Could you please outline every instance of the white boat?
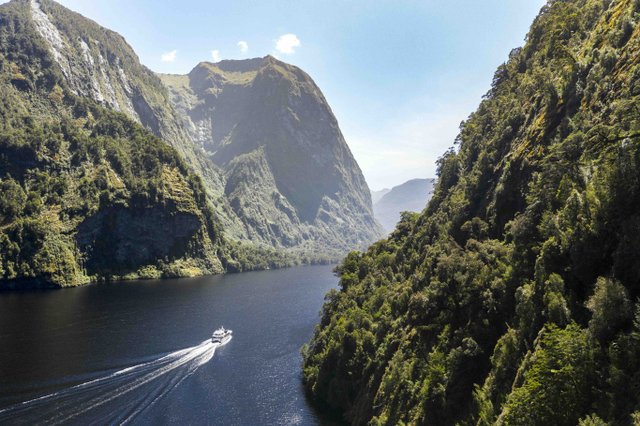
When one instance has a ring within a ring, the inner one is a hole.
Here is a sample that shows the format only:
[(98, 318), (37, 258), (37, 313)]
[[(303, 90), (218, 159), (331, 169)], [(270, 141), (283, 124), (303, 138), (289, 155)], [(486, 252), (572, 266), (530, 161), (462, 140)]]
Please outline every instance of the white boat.
[(216, 330), (215, 330), (213, 334), (211, 339), (213, 344), (214, 343), (215, 343), (221, 346), (222, 345), (226, 344), (232, 337), (232, 330), (228, 330), (223, 327), (220, 328)]

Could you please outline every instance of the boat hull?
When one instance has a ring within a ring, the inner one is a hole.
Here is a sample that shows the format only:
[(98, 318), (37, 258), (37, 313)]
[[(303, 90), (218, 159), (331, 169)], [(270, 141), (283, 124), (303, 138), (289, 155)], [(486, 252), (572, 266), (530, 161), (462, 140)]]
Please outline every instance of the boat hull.
[(232, 335), (227, 335), (220, 339), (219, 341), (217, 340), (212, 339), (212, 343), (216, 344), (219, 346), (225, 345), (227, 343), (232, 339)]

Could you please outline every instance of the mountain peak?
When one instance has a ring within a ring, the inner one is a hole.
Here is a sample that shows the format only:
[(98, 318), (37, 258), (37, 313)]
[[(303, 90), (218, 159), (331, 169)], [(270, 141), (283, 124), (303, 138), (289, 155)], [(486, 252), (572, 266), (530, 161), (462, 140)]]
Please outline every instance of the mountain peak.
[[(344, 238), (364, 241), (373, 239), (379, 233), (373, 217), (369, 192), (364, 178), (343, 137), (328, 103), (311, 77), (299, 68), (268, 55), (261, 58), (200, 63), (186, 76), (161, 76), (170, 89), (174, 107), (185, 120), (184, 127), (191, 130), (191, 138), (203, 148), (217, 165), (224, 170), (228, 180), (225, 191), (232, 199), (231, 206), (240, 215), (252, 214), (252, 231), (260, 238), (287, 246), (300, 240), (310, 231), (344, 248), (353, 244)], [(246, 188), (240, 175), (261, 183), (262, 187)], [(342, 237), (328, 229), (342, 227), (345, 231)], [(282, 217), (277, 228), (268, 217)], [(348, 235), (347, 228), (356, 230), (354, 237)], [(338, 206), (351, 206), (350, 211)], [(263, 215), (268, 210), (274, 214)], [(317, 232), (320, 228), (328, 231)]]
[[(249, 75), (253, 78), (259, 72), (267, 70), (275, 70), (290, 80), (311, 81), (310, 77), (303, 71), (299, 68), (295, 66), (282, 61), (268, 54), (267, 56), (247, 59), (227, 59), (217, 62), (204, 61), (197, 64), (188, 75), (201, 75), (201, 76), (213, 74), (218, 75), (223, 75), (229, 77), (233, 75), (237, 76), (241, 74), (245, 74)], [(234, 81), (234, 78), (229, 79)]]
[(402, 184), (395, 186), (380, 196), (373, 206), (375, 217), (384, 228), (388, 231), (392, 231), (400, 219), (403, 211), (419, 212), (423, 210), (432, 196), (435, 183), (435, 179), (421, 179), (412, 179)]
[(267, 61), (267, 57), (262, 58), (240, 59), (239, 60), (233, 59), (227, 59), (216, 62), (202, 61), (193, 69), (203, 68), (211, 70), (213, 67), (224, 72), (254, 72), (260, 69)]

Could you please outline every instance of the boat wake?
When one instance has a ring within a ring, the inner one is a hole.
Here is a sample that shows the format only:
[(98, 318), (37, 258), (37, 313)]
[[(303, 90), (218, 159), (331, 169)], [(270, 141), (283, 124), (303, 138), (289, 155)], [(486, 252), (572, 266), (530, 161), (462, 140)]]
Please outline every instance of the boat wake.
[(92, 380), (34, 399), (11, 406), (0, 410), (0, 424), (64, 424), (80, 422), (84, 424), (98, 423), (103, 424), (126, 424), (166, 395), (213, 357), (218, 344), (208, 340), (196, 346), (176, 351), (150, 361), (119, 370), (109, 375)]

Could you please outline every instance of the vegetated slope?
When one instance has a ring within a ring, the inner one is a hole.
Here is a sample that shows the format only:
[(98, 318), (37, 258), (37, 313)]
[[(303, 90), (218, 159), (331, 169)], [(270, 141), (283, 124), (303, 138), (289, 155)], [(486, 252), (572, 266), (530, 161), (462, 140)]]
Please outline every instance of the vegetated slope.
[[(217, 67), (201, 63), (189, 76), (175, 77), (180, 88), (185, 78), (194, 90), (173, 90), (173, 97), (158, 76), (139, 63), (136, 54), (121, 36), (49, 0), (14, 0), (17, 7), (29, 10), (25, 16), (33, 23), (37, 34), (44, 42), (72, 92), (114, 110), (123, 112), (175, 148), (194, 172), (201, 177), (205, 188), (226, 236), (233, 240), (250, 241), (263, 247), (295, 248), (297, 252), (315, 259), (338, 256), (353, 248), (365, 246), (381, 235), (372, 215), (366, 184), (338, 129), (337, 123), (319, 90), (303, 71), (270, 58), (240, 61), (216, 80)], [(177, 94), (188, 93), (187, 99), (178, 99), (178, 111), (171, 105)], [(220, 146), (220, 133), (230, 133), (223, 150)], [(189, 119), (191, 110), (183, 102), (197, 109), (193, 122)], [(216, 151), (225, 151), (224, 161), (212, 152), (214, 144)], [(245, 72), (235, 70), (234, 66), (256, 68)], [(256, 149), (245, 149), (248, 143)], [(241, 90), (247, 83), (250, 90)]]
[(185, 127), (192, 138), (224, 172), (226, 182), (224, 192), (234, 213), (242, 219), (250, 239), (278, 247), (304, 247), (342, 251), (365, 246), (380, 236), (380, 230), (373, 217), (369, 188), (340, 131), (337, 121), (320, 90), (306, 73), (298, 68), (268, 57), (247, 60), (201, 63), (185, 76), (165, 75), (161, 78), (171, 90), (174, 107), (185, 120)]
[(530, 29), (525, 46), (512, 52), (507, 63), (497, 69), (491, 90), (460, 130), (456, 150), (448, 151), (439, 161), (438, 181), (433, 198), (423, 214), (407, 214), (389, 238), (373, 245), (365, 254), (350, 254), (340, 268), (342, 290), (329, 293), (315, 337), (306, 349), (304, 372), (307, 389), (316, 400), (341, 411), (352, 424), (537, 424), (542, 425), (631, 424), (640, 421), (640, 262), (640, 30), (638, 1), (560, 0), (548, 2)]
[(425, 208), (427, 203), (431, 198), (435, 183), (435, 179), (413, 179), (394, 187), (381, 197), (373, 206), (375, 217), (385, 230), (389, 232), (393, 230), (401, 217), (401, 212), (420, 212)]
[[(227, 235), (238, 238), (243, 237), (242, 224), (234, 215), (223, 197), (224, 181), (221, 173), (202, 151), (195, 146), (183, 128), (180, 120), (171, 106), (168, 92), (158, 77), (140, 63), (138, 57), (122, 36), (50, 0), (13, 0), (10, 7), (21, 12), (13, 17), (15, 31), (23, 32), (28, 28), (34, 29), (29, 36), (42, 42), (53, 61), (46, 65), (58, 68), (70, 92), (78, 96), (89, 99), (105, 107), (125, 114), (131, 119), (141, 124), (174, 148), (196, 174), (200, 176)], [(17, 55), (26, 54), (19, 45), (6, 45), (6, 49)]]
[(223, 272), (220, 231), (208, 206), (200, 179), (191, 174), (175, 150), (124, 115), (102, 107), (91, 101), (77, 97), (63, 76), (27, 14), (29, 10), (19, 2), (0, 6), (0, 170), (0, 285), (45, 285), (64, 286), (81, 284), (93, 279), (121, 276), (179, 276)]
[[(253, 238), (249, 231), (253, 228), (251, 215), (236, 215), (225, 192), (232, 180), (237, 194), (254, 185), (270, 186), (268, 181), (253, 181), (252, 162), (235, 161), (235, 172), (229, 181), (198, 144), (194, 144), (170, 102), (168, 90), (156, 75), (140, 64), (136, 55), (121, 36), (49, 0), (15, 0), (0, 7), (0, 45), (7, 89), (4, 101), (5, 129), (29, 133), (40, 127), (55, 128), (53, 137), (64, 141), (51, 156), (73, 186), (85, 175), (74, 169), (79, 165), (64, 163), (79, 149), (59, 127), (71, 120), (74, 127), (85, 133), (85, 141), (98, 155), (80, 166), (86, 169), (96, 169), (104, 160), (105, 150), (98, 147), (97, 136), (114, 137), (123, 162), (131, 162), (134, 169), (126, 170), (109, 165), (124, 182), (121, 172), (144, 176), (148, 172), (160, 180), (152, 184), (172, 185), (177, 182), (154, 165), (148, 171), (135, 156), (141, 156), (149, 142), (148, 156), (158, 155), (160, 163), (167, 159), (156, 152), (156, 137), (141, 131), (143, 127), (175, 149), (178, 153), (162, 148), (176, 163), (184, 179), (198, 181), (196, 192), (204, 189), (205, 199), (198, 199), (198, 208), (207, 210), (207, 216), (217, 223), (216, 233), (223, 233), (226, 238), (216, 235), (216, 242), (204, 252), (199, 249), (190, 253), (189, 259), (206, 262), (196, 267), (192, 263), (179, 270), (168, 268), (181, 249), (169, 250), (174, 230), (183, 238), (182, 224), (171, 222), (179, 217), (168, 209), (168, 223), (155, 217), (145, 217), (139, 212), (102, 216), (80, 229), (75, 222), (66, 224), (64, 230), (77, 269), (70, 270), (61, 264), (50, 264), (47, 270), (58, 278), (52, 279), (31, 268), (3, 267), (3, 281), (24, 281), (31, 284), (79, 284), (100, 276), (125, 276), (188, 275), (221, 271), (220, 258), (227, 270), (234, 271), (318, 261), (332, 257), (359, 245), (315, 245), (313, 232), (306, 233), (295, 253), (276, 249), (278, 245)], [(37, 169), (49, 174), (57, 174), (45, 164), (21, 163), (22, 150), (8, 149), (10, 145), (21, 145), (28, 136), (7, 133), (2, 154), (6, 169), (0, 179), (17, 181), (27, 195), (31, 184), (18, 175)], [(128, 249), (112, 248), (118, 253), (105, 252), (106, 246), (98, 250), (92, 240), (96, 234), (92, 230), (87, 238), (80, 238), (82, 231), (101, 226), (104, 221), (119, 228)], [(94, 262), (87, 262), (87, 249), (102, 256), (107, 264), (112, 255), (131, 262), (126, 265), (93, 268)], [(18, 203), (14, 213), (2, 218), (4, 231), (14, 219), (31, 217), (32, 211)], [(348, 225), (332, 227), (325, 235), (352, 232)], [(79, 193), (74, 202), (93, 204), (86, 193)], [(22, 250), (27, 241), (14, 236), (15, 250)], [(274, 215), (266, 226), (277, 228), (282, 225)], [(134, 147), (126, 145), (138, 134), (142, 135)], [(123, 122), (124, 130), (113, 129), (113, 121)], [(140, 268), (139, 262), (157, 264), (152, 268)], [(32, 155), (38, 156), (40, 147), (31, 147)], [(110, 123), (94, 128), (103, 118)], [(86, 114), (87, 124), (76, 125)], [(195, 243), (189, 242), (184, 248), (193, 249)], [(340, 234), (340, 242), (352, 241)], [(12, 264), (20, 263), (16, 253), (13, 259)], [(216, 248), (217, 242), (225, 246), (223, 250)], [(60, 220), (66, 222), (67, 218), (63, 212)], [(51, 191), (46, 184), (41, 191)], [(166, 238), (161, 236), (168, 225)], [(189, 177), (193, 172), (201, 179)], [(124, 181), (130, 193), (130, 182)], [(45, 238), (40, 233), (32, 238)], [(85, 213), (97, 213), (93, 208)], [(75, 104), (83, 105), (80, 111)]]

